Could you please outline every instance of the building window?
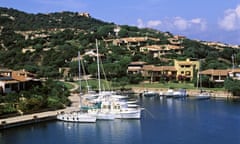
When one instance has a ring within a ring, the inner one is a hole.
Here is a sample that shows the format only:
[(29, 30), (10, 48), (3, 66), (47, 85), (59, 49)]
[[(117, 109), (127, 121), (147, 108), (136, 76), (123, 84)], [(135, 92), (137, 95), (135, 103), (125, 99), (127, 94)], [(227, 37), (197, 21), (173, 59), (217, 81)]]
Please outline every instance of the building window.
[(10, 86), (11, 85), (7, 84), (6, 83), (5, 88), (10, 88)]
[(186, 71), (186, 75), (191, 75), (191, 72), (190, 71)]

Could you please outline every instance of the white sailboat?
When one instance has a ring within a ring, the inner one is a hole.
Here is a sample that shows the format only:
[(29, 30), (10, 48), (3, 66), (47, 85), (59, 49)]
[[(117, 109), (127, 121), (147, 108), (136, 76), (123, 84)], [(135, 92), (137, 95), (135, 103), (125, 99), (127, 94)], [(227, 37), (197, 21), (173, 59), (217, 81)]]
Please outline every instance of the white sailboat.
[[(71, 122), (78, 122), (91, 123), (95, 123), (97, 118), (95, 117), (97, 116), (94, 116), (88, 113), (80, 112), (82, 111), (76, 111), (78, 112), (62, 113), (57, 115), (57, 119), (59, 120)], [(80, 60), (80, 52), (78, 52), (79, 64), (79, 86), (80, 94), (79, 92), (80, 102), (80, 106), (82, 105), (81, 96), (81, 78), (80, 80), (81, 75)]]
[[(200, 73), (198, 72), (197, 86), (199, 90), (200, 88), (200, 92), (199, 93), (195, 95), (196, 99), (202, 100), (205, 99), (210, 99), (211, 97), (211, 93), (210, 93), (206, 91), (202, 90), (202, 77)], [(199, 63), (200, 66), (198, 67), (201, 67), (201, 59), (200, 61), (200, 65)], [(199, 84), (201, 86), (198, 86), (198, 82)], [(199, 69), (200, 72), (200, 68)]]
[(116, 95), (112, 92), (101, 91), (100, 73), (99, 60), (98, 54), (98, 50), (97, 39), (96, 41), (97, 57), (98, 75), (99, 95), (97, 99), (91, 101), (100, 106), (96, 109), (91, 109), (87, 112), (94, 115), (98, 118), (96, 119), (107, 120), (112, 120), (116, 118), (127, 119), (137, 119), (141, 118), (141, 110), (143, 109), (137, 108), (128, 107), (128, 103), (125, 101), (120, 100), (123, 98), (126, 98), (126, 96), (124, 96)]
[[(96, 108), (89, 109), (88, 112), (89, 114), (94, 116), (99, 120), (114, 120), (115, 118), (115, 114), (111, 113), (109, 107), (110, 109), (110, 103), (105, 103), (107, 102), (100, 101), (100, 103), (97, 103), (101, 105)], [(101, 87), (100, 74), (99, 58), (98, 45), (97, 39), (96, 40), (97, 59), (97, 63), (98, 79), (98, 84), (99, 90), (98, 97), (104, 97), (105, 95), (109, 95), (109, 93), (105, 93), (101, 91)]]

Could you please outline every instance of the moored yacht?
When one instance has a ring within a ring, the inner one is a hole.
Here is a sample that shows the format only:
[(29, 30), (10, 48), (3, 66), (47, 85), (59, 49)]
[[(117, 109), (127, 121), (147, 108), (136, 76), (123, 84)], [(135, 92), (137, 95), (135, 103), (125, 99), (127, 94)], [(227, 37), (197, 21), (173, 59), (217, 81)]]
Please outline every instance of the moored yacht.
[(159, 96), (159, 93), (152, 91), (145, 91), (139, 95), (142, 95), (140, 96), (148, 97), (151, 98), (149, 97), (154, 97)]
[[(87, 122), (92, 123), (96, 122), (96, 116), (90, 115), (89, 113), (79, 111), (81, 110), (80, 108), (80, 110), (76, 112), (75, 111), (68, 113), (61, 113), (57, 115), (57, 119), (59, 120), (71, 122)], [(79, 94), (80, 102), (79, 102), (81, 107), (82, 105), (81, 90), (81, 83), (80, 76), (81, 78), (80, 63), (80, 52), (78, 52), (79, 62), (78, 61), (79, 67), (79, 84), (80, 84), (79, 88), (80, 92)]]
[(178, 90), (173, 92), (173, 98), (184, 98), (188, 96), (186, 90), (187, 89), (180, 89)]
[(196, 95), (195, 94), (195, 98), (199, 100), (210, 99), (211, 97), (211, 93), (204, 91), (202, 91)]
[(88, 123), (92, 123), (96, 122), (96, 117), (94, 116), (92, 116), (86, 113), (76, 112), (73, 112), (69, 113), (62, 113), (58, 115), (57, 114), (57, 119), (60, 120), (70, 122), (79, 122)]

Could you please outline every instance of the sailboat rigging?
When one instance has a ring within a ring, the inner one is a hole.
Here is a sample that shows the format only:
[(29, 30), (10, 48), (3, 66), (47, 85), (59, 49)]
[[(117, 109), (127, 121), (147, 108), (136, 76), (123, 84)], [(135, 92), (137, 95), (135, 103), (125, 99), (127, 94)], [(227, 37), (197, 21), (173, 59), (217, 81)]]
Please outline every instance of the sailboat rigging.
[(79, 70), (78, 68), (79, 72), (79, 107), (80, 107), (79, 111), (75, 111), (68, 113), (62, 113), (57, 115), (57, 119), (59, 120), (71, 122), (77, 122), (92, 123), (96, 122), (96, 117), (85, 112), (84, 114), (81, 110), (82, 104), (81, 94), (82, 96), (81, 81), (81, 76), (80, 59), (80, 52), (78, 52), (78, 64)]
[(202, 75), (200, 69), (201, 71), (201, 59), (199, 62), (199, 67), (197, 79), (197, 89), (200, 89), (200, 92), (196, 95), (196, 99), (210, 99), (211, 95), (209, 92), (203, 90), (202, 87)]

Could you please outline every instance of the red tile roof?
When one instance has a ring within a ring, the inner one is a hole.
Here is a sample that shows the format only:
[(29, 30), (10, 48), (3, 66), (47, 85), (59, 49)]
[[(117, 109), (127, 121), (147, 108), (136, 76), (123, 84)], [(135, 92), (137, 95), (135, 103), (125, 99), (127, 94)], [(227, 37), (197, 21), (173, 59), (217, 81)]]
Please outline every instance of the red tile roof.
[(217, 69), (209, 69), (207, 70), (201, 71), (200, 74), (210, 75), (215, 76), (227, 76), (229, 72), (229, 70), (223, 69), (219, 70), (221, 69), (215, 70)]
[(24, 70), (21, 70), (17, 71), (12, 71), (12, 78), (18, 81), (23, 82), (27, 81), (33, 78), (34, 76), (35, 78), (35, 75), (31, 73)]
[(159, 66), (149, 65), (145, 65), (144, 67), (143, 65), (143, 70), (150, 71), (176, 71), (175, 67), (173, 66)]

